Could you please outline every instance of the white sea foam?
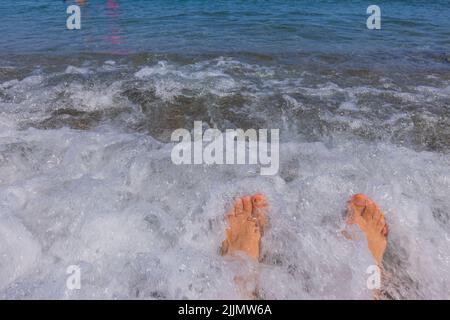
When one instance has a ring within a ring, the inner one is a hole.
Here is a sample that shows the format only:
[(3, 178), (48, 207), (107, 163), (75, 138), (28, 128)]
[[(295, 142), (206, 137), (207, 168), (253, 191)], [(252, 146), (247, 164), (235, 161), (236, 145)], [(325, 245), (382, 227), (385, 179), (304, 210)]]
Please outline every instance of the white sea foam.
[(235, 80), (230, 76), (224, 73), (220, 67), (212, 65), (203, 62), (185, 66), (183, 67), (163, 61), (159, 61), (155, 66), (147, 66), (142, 68), (134, 74), (136, 78), (147, 81), (150, 86), (155, 90), (155, 95), (165, 100), (170, 100), (188, 90), (197, 90), (201, 89), (204, 93), (214, 94), (220, 96), (231, 92), (237, 88)]
[(65, 71), (65, 73), (70, 74), (80, 74), (85, 75), (90, 73), (92, 72), (88, 69), (90, 68), (83, 68), (72, 66), (68, 66)]
[[(367, 266), (373, 264), (363, 239), (349, 242), (339, 233), (344, 225), (343, 211), (348, 196), (356, 192), (364, 192), (371, 195), (386, 211), (391, 226), (392, 250), (404, 259), (403, 266), (414, 282), (403, 281), (410, 289), (410, 297), (448, 298), (450, 248), (448, 223), (437, 221), (433, 215), (439, 211), (448, 213), (449, 159), (432, 153), (419, 153), (406, 149), (383, 144), (375, 145), (345, 142), (330, 146), (319, 143), (286, 143), (281, 146), (282, 165), (279, 176), (260, 177), (255, 167), (241, 166), (174, 166), (170, 160), (171, 146), (159, 143), (147, 136), (121, 133), (111, 129), (89, 132), (64, 129), (46, 131), (30, 129), (16, 134), (22, 145), (2, 144), (2, 163), (0, 195), (2, 212), (0, 226), (2, 264), (0, 268), (0, 293), (5, 297), (110, 298), (116, 297), (215, 298), (232, 298), (237, 294), (232, 279), (239, 272), (235, 262), (220, 257), (218, 251), (226, 226), (223, 218), (234, 197), (259, 191), (267, 194), (271, 204), (271, 227), (264, 239), (263, 253), (266, 257), (260, 267), (262, 295), (268, 298), (370, 298), (371, 294), (365, 287)], [(65, 269), (73, 263), (82, 267), (82, 290), (72, 292), (65, 289)]]
[[(256, 166), (175, 166), (170, 159), (172, 145), (156, 141), (150, 135), (106, 124), (82, 131), (63, 128), (51, 130), (19, 129), (20, 123), (46, 119), (54, 109), (68, 107), (85, 111), (105, 110), (127, 104), (120, 94), (126, 81), (122, 78), (107, 82), (83, 83), (80, 79), (44, 86), (56, 76), (42, 74), (2, 83), (0, 122), (0, 298), (235, 298), (239, 295), (233, 277), (256, 268), (260, 274), (261, 296), (267, 298), (371, 298), (372, 294), (366, 287), (366, 268), (373, 263), (363, 236), (359, 241), (348, 241), (340, 233), (345, 224), (343, 213), (347, 199), (352, 193), (363, 192), (374, 198), (386, 212), (390, 228), (391, 270), (395, 270), (405, 298), (450, 298), (450, 199), (450, 160), (447, 154), (417, 151), (388, 143), (362, 142), (355, 137), (307, 143), (295, 137), (295, 130), (280, 128), (286, 138), (280, 146), (280, 171), (274, 177), (261, 177)], [(177, 94), (231, 95), (237, 92), (250, 97), (256, 104), (267, 95), (279, 93), (291, 111), (309, 111), (312, 106), (305, 103), (302, 97), (328, 99), (339, 93), (344, 97), (336, 106), (343, 111), (364, 110), (357, 97), (362, 94), (390, 94), (415, 102), (431, 99), (436, 92), (425, 87), (402, 93), (389, 88), (384, 90), (368, 87), (342, 88), (331, 82), (309, 87), (301, 78), (279, 79), (275, 69), (254, 66), (223, 58), (217, 60), (181, 66), (167, 62), (141, 68), (131, 75), (132, 81), (155, 91), (158, 98), (170, 100)], [(263, 262), (257, 266), (248, 261), (233, 261), (219, 256), (219, 250), (226, 226), (224, 215), (233, 202), (234, 197), (261, 191), (268, 195), (271, 206), (270, 228), (264, 237)], [(81, 266), (82, 290), (68, 290), (66, 286), (68, 265)], [(321, 117), (348, 123), (355, 128), (365, 127), (366, 122), (329, 113)], [(398, 112), (386, 121), (392, 125), (403, 114)], [(437, 95), (443, 99), (445, 85)]]

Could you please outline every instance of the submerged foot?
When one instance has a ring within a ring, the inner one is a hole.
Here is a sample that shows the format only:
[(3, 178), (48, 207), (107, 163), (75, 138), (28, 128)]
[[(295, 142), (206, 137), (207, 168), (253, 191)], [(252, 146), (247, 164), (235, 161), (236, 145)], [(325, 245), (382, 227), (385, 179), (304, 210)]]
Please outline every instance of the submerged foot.
[(385, 219), (385, 215), (376, 203), (364, 194), (356, 194), (348, 201), (348, 224), (357, 224), (365, 234), (367, 238), (369, 250), (370, 250), (379, 267), (382, 264), (383, 256), (387, 246), (388, 226)]
[(258, 261), (260, 257), (261, 245), (261, 239), (267, 224), (267, 200), (265, 196), (261, 194), (257, 194), (252, 196), (246, 196), (239, 199), (235, 202), (234, 207), (227, 215), (229, 226), (226, 232), (226, 238), (222, 244), (221, 251), (222, 255), (232, 254), (239, 251), (244, 252), (249, 256), (255, 260)]

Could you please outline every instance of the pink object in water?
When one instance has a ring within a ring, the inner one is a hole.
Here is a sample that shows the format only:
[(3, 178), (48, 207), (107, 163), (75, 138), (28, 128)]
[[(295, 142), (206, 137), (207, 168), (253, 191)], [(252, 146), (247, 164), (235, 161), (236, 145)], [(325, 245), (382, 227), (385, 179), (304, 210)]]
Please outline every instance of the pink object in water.
[(112, 0), (108, 0), (107, 3), (107, 8), (110, 9), (118, 9), (120, 5), (116, 1)]

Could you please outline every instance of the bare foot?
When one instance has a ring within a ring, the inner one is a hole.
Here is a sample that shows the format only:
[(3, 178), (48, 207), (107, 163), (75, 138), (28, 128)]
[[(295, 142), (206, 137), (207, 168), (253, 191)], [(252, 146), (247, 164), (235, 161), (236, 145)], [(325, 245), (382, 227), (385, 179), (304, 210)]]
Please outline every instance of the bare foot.
[(233, 209), (227, 214), (227, 219), (229, 223), (229, 227), (226, 232), (226, 238), (222, 244), (221, 251), (222, 255), (232, 254), (238, 251), (244, 252), (256, 261), (259, 261), (261, 246), (261, 239), (267, 224), (267, 198), (261, 194), (256, 194), (252, 196), (246, 196), (239, 199), (236, 202)]
[(348, 216), (347, 224), (357, 224), (366, 235), (369, 249), (377, 263), (381, 268), (383, 256), (387, 246), (387, 238), (389, 229), (385, 219), (385, 215), (376, 203), (367, 196), (363, 194), (356, 194), (348, 201)]

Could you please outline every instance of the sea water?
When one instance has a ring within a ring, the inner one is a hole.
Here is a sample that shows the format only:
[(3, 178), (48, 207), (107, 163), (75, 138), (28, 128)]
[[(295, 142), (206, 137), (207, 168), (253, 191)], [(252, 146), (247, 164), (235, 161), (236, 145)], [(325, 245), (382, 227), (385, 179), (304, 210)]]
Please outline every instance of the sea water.
[[(365, 192), (384, 209), (390, 227), (389, 254), (386, 259), (396, 277), (396, 298), (450, 298), (450, 62), (450, 26), (448, 1), (377, 1), (382, 10), (382, 29), (376, 31), (365, 28), (367, 2), (317, 1), (89, 1), (82, 9), (82, 30), (65, 30), (67, 1), (21, 1), (0, 3), (0, 272), (0, 298), (96, 299), (113, 298), (159, 299), (232, 298), (240, 297), (234, 278), (256, 269), (259, 275), (259, 296), (268, 299), (370, 299), (373, 293), (367, 287), (367, 269), (373, 262), (362, 234), (354, 242), (344, 238), (346, 200), (354, 193)], [(208, 127), (221, 129), (280, 128), (280, 169), (275, 176), (261, 176), (256, 165), (173, 165), (170, 156), (173, 146), (169, 135), (177, 128), (192, 129), (194, 121), (203, 121)], [(224, 217), (236, 197), (257, 192), (266, 193), (270, 204), (270, 226), (263, 239), (261, 264), (227, 259), (218, 254), (226, 225)], [(67, 268), (74, 265), (80, 267), (81, 289), (72, 291), (67, 285)]]

